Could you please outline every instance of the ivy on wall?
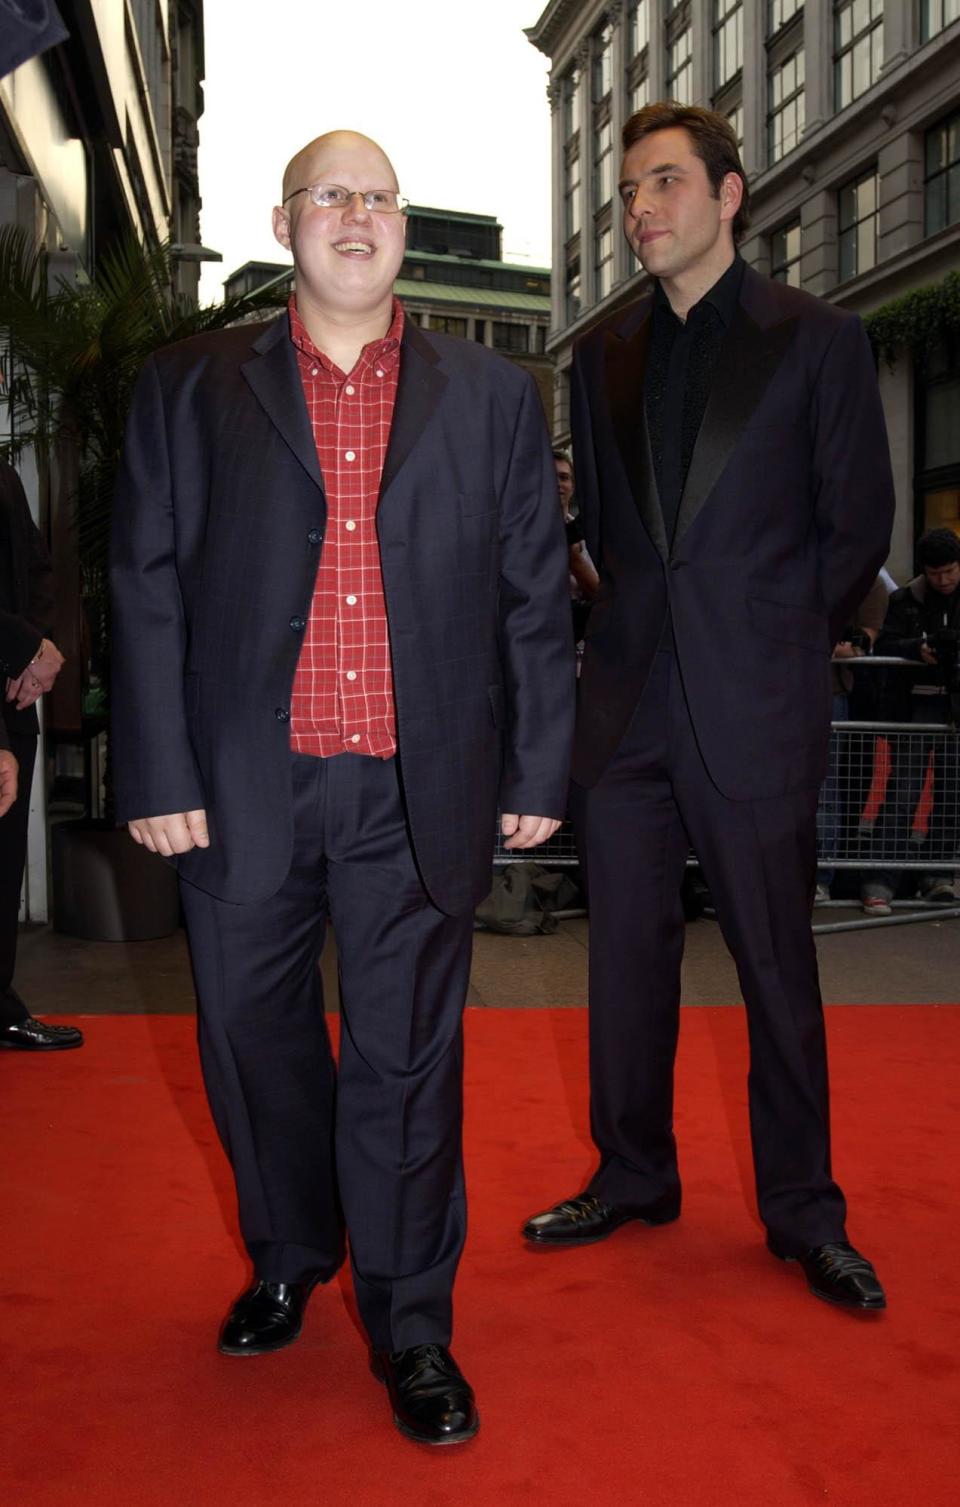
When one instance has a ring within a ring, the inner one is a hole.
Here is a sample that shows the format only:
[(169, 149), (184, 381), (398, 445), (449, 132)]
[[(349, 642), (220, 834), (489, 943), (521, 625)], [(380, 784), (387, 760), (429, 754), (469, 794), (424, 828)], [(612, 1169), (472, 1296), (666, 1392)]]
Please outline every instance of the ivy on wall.
[(938, 284), (916, 289), (885, 304), (863, 319), (866, 331), (877, 354), (892, 368), (898, 352), (906, 347), (920, 360), (946, 335), (960, 333), (960, 271), (952, 271)]

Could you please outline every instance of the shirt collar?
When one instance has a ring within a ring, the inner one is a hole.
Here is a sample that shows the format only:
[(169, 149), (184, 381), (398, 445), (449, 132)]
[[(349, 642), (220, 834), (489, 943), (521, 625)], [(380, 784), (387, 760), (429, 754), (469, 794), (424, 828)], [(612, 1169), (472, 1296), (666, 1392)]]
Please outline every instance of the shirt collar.
[[(717, 281), (688, 312), (687, 320), (705, 311), (704, 306), (708, 305), (716, 312), (725, 328), (729, 328), (733, 320), (740, 294), (745, 264), (739, 253), (735, 253), (732, 264)], [(668, 311), (676, 319), (660, 280), (656, 280), (654, 290), (654, 309), (662, 315)]]
[[(393, 300), (391, 323), (386, 335), (380, 339), (369, 342), (364, 346), (357, 364), (384, 361), (396, 356), (403, 336), (405, 315), (403, 307), (396, 295)], [(298, 311), (295, 294), (291, 294), (288, 303), (290, 338), (295, 347), (304, 354), (319, 362), (329, 371), (337, 370), (334, 363), (313, 342)]]

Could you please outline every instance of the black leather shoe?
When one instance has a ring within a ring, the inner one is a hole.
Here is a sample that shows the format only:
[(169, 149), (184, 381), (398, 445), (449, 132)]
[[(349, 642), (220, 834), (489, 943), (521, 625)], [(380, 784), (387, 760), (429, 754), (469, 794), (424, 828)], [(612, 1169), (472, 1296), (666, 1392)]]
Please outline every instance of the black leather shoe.
[(609, 1205), (589, 1194), (583, 1194), (553, 1207), (529, 1219), (522, 1228), (523, 1237), (537, 1246), (555, 1248), (584, 1245), (604, 1240), (627, 1222), (635, 1221), (650, 1225), (662, 1225), (679, 1218), (679, 1199), (663, 1198), (652, 1203), (639, 1213), (626, 1212)]
[(448, 1349), (436, 1344), (424, 1344), (394, 1352), (373, 1352), (371, 1365), (374, 1375), (386, 1384), (393, 1409), (394, 1422), (401, 1433), (417, 1442), (432, 1445), (458, 1444), (467, 1441), (478, 1432), (479, 1420), (473, 1390), (460, 1371)]
[(878, 1311), (886, 1308), (886, 1297), (872, 1264), (847, 1242), (832, 1242), (816, 1247), (801, 1255), (793, 1256), (784, 1253), (768, 1241), (768, 1247), (773, 1254), (786, 1261), (797, 1261), (801, 1266), (807, 1279), (809, 1290), (819, 1298), (837, 1305), (858, 1310)]
[(24, 1020), (11, 1023), (0, 1027), (0, 1047), (31, 1051), (65, 1050), (82, 1046), (84, 1039), (81, 1031), (74, 1027), (51, 1024), (29, 1016)]
[(257, 1281), (237, 1299), (221, 1330), (218, 1347), (222, 1353), (235, 1356), (257, 1355), (269, 1353), (293, 1343), (300, 1335), (307, 1302), (312, 1290), (323, 1277), (319, 1274), (308, 1281), (292, 1284)]

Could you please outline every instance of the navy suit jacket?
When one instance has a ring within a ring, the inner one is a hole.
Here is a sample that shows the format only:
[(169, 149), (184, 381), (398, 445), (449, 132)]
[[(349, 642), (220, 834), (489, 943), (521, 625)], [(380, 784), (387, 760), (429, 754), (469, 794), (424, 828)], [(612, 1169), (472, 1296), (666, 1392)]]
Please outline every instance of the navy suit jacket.
[[(135, 393), (116, 493), (113, 553), (113, 745), (118, 820), (206, 808), (212, 845), (177, 859), (182, 878), (222, 898), (246, 903), (274, 894), (286, 876), (293, 847), (288, 710), (301, 641), (296, 620), (308, 617), (326, 519), (323, 481), (285, 313), (273, 323), (206, 334), (165, 349), (147, 362)], [(530, 374), (470, 342), (425, 333), (406, 321), (399, 385), (377, 516), (393, 668), (401, 774), (414, 850), (426, 888), (437, 907), (451, 914), (470, 909), (489, 890), (495, 809), (558, 817), (564, 815), (573, 715), (574, 682), (564, 539), (550, 447), (538, 394)]]
[(644, 415), (643, 386), (650, 331), (650, 296), (588, 334), (575, 352), (572, 377), (572, 421), (577, 483), (588, 548), (601, 573), (600, 599), (591, 611), (580, 685), (572, 777), (586, 786), (595, 783), (612, 757), (640, 698), (669, 610), (690, 713), (709, 776), (725, 796), (759, 800), (822, 781), (830, 722), (830, 650), (887, 556), (895, 499), (872, 350), (859, 319), (823, 301), (745, 269), (736, 316), (725, 340), (686, 478), (672, 547), (667, 543)]

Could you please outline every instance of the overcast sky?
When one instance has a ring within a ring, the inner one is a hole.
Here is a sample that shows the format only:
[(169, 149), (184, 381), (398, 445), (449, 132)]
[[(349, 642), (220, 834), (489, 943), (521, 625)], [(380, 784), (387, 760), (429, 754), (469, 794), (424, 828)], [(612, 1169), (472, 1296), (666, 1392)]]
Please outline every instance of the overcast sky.
[(200, 123), (201, 232), (203, 244), (224, 254), (222, 263), (205, 264), (200, 296), (204, 302), (221, 297), (223, 278), (248, 260), (287, 261), (272, 235), (270, 220), (285, 162), (306, 142), (334, 127), (357, 129), (379, 141), (395, 164), (401, 190), (413, 203), (496, 215), (503, 225), (505, 256), (547, 266), (550, 259), (550, 114), (546, 97), (547, 59), (530, 45), (521, 29), (536, 22), (543, 0), (481, 0), (480, 6), (452, 0), (272, 0), (251, 14), (233, 0), (205, 0), (205, 110)]

